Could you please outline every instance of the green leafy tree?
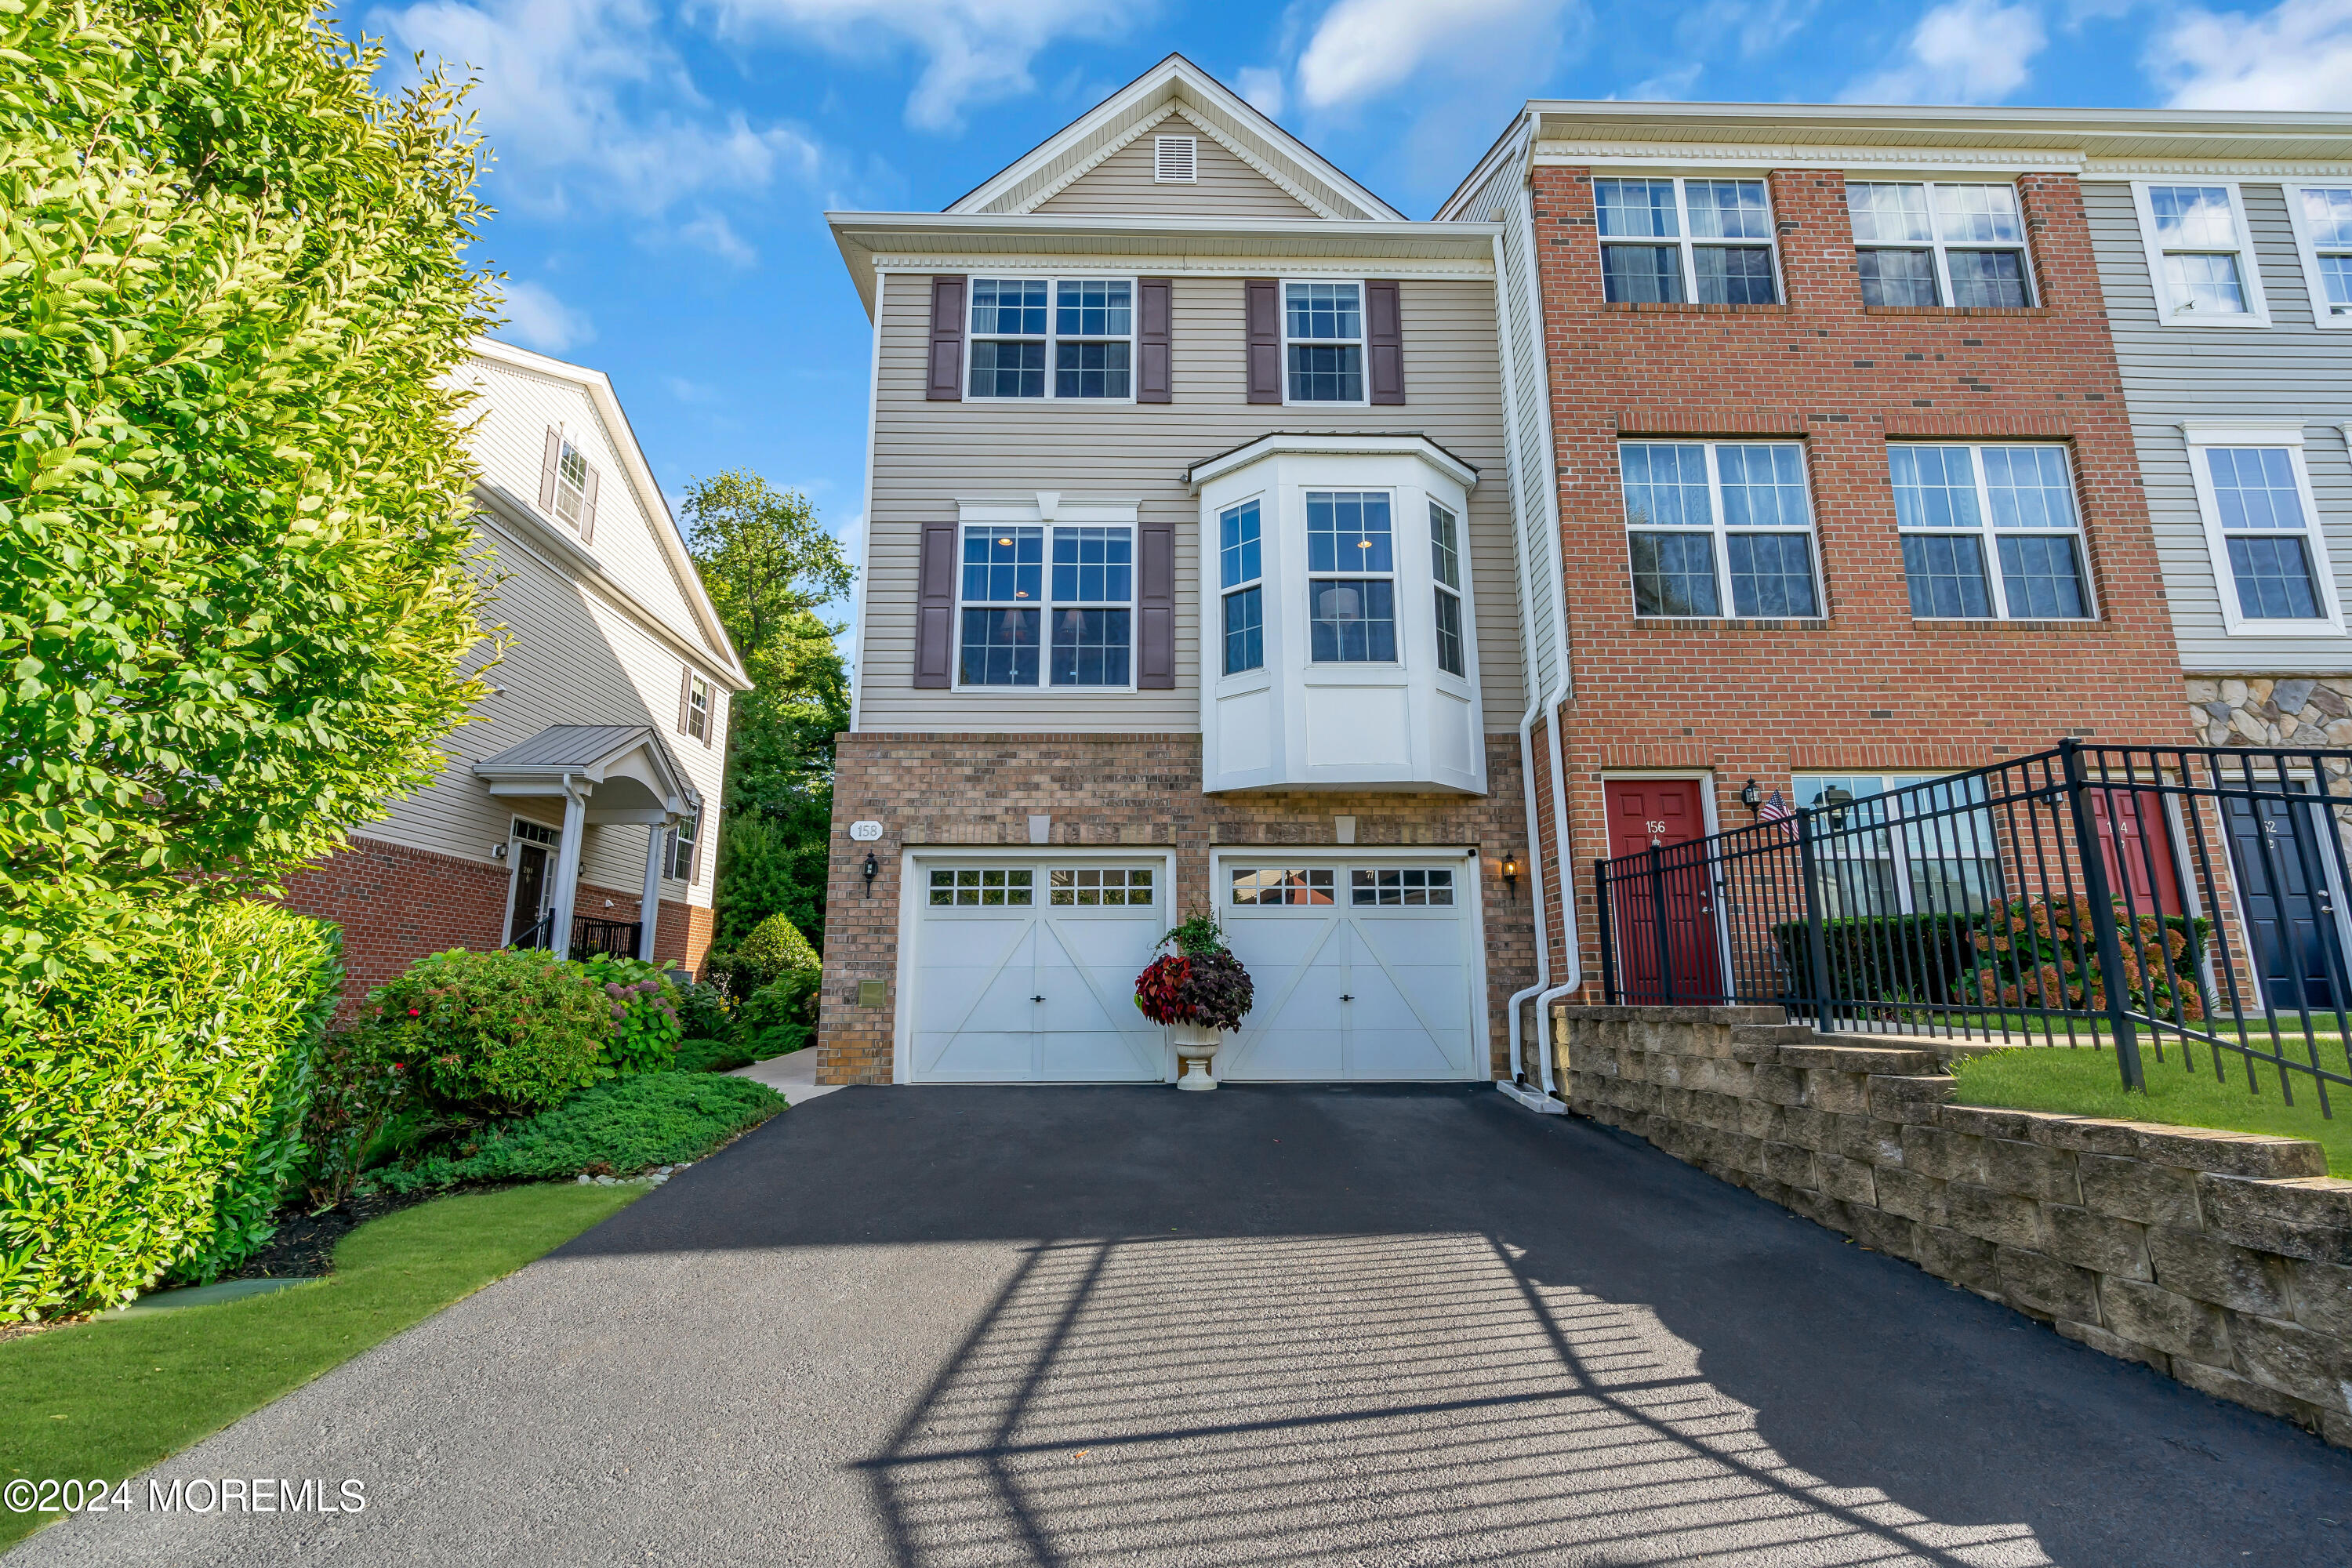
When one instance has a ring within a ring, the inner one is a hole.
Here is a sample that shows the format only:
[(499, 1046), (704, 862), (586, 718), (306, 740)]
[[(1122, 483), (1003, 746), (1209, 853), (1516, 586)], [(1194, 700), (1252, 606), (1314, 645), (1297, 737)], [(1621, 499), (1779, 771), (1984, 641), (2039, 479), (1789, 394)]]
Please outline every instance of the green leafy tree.
[(348, 43), (310, 9), (251, 0), (27, 0), (0, 7), (0, 974), (43, 984), (110, 950), (109, 934), (162, 922), (190, 899), (260, 889), (435, 774), (444, 761), (437, 743), (478, 697), (479, 589), (467, 570), (470, 474), (459, 395), (443, 377), (492, 318), (466, 252), (486, 211), (475, 198), (478, 148), (453, 83), (438, 74), (392, 98), (372, 85), (382, 51)]
[(830, 830), (834, 737), (848, 725), (848, 674), (833, 639), (842, 628), (823, 619), (818, 610), (847, 590), (855, 572), (803, 495), (773, 490), (758, 475), (736, 469), (690, 485), (683, 508), (688, 541), (715, 606), (756, 685), (735, 702), (730, 727), (726, 813), (719, 847), (716, 942), (731, 949), (771, 916), (782, 913), (813, 942), (822, 942)]

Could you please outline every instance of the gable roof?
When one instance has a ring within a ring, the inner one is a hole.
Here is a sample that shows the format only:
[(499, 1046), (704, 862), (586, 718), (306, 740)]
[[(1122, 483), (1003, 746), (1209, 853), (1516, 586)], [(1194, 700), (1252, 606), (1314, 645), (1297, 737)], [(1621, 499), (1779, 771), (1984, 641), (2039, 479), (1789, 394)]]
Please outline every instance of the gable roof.
[(948, 214), (1010, 216), (1027, 213), (1180, 110), (1194, 126), (1323, 218), (1359, 221), (1402, 221), (1405, 216), (1181, 55), (1173, 53), (946, 209)]
[[(586, 392), (620, 458), (624, 476), (683, 593), (703, 642), (705, 658), (715, 655), (720, 666), (714, 673), (735, 690), (748, 689), (752, 684), (704, 588), (701, 578), (608, 377), (600, 371), (565, 362), (486, 337), (478, 337), (468, 349), (479, 357), (572, 384)], [(599, 566), (599, 575), (657, 626), (663, 619), (624, 583), (604, 573), (590, 552), (574, 545), (574, 552)], [(494, 484), (482, 487), (515, 510), (536, 517), (536, 509)]]

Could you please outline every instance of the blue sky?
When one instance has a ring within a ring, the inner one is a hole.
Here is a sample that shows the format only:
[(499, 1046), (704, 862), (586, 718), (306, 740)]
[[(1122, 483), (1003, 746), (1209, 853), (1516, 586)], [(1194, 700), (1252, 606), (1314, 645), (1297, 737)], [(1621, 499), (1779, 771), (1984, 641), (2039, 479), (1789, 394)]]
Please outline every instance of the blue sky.
[(1683, 5), (1553, 0), (1298, 0), (1287, 7), (1154, 0), (422, 0), (344, 14), (403, 60), (417, 53), (476, 68), (478, 123), (496, 153), (485, 256), (510, 278), (509, 339), (609, 373), (663, 486), (675, 497), (689, 477), (740, 466), (808, 494), (830, 526), (852, 540), (860, 522), (869, 328), (821, 216), (827, 208), (939, 209), (1173, 49), (1184, 52), (1410, 216), (1426, 217), (1528, 96), (2330, 109), (2352, 108), (2352, 0), (2294, 0), (2237, 12), (2124, 0), (1962, 0), (1880, 6), (1839, 0), (1699, 0)]

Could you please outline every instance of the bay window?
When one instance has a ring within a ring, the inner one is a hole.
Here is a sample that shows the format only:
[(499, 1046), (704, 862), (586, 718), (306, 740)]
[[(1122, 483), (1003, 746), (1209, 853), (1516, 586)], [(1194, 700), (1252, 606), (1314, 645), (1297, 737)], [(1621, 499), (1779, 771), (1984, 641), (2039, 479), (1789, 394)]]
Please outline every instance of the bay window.
[(1223, 670), (1228, 676), (1258, 669), (1265, 664), (1263, 567), (1260, 502), (1255, 499), (1220, 513), (1219, 574), (1222, 591)]
[(2084, 577), (2079, 520), (2066, 449), (2055, 445), (1987, 447), (1900, 442), (1887, 447), (1890, 475), (1914, 618), (2052, 619), (2087, 618), (2094, 614)]
[(1822, 615), (1803, 455), (1797, 443), (1623, 442), (1618, 447), (1636, 615), (1664, 617), (1814, 618)]
[(1440, 669), (1457, 677), (1465, 676), (1459, 547), (1454, 515), (1434, 502), (1430, 503), (1430, 516), (1437, 659)]
[(1846, 189), (1864, 300), (1866, 306), (1987, 308), (2017, 308), (2032, 305), (2022, 223), (2015, 189), (2009, 184), (1849, 181)]
[(1318, 663), (1391, 663), (1398, 661), (1391, 498), (1384, 492), (1309, 491), (1306, 503), (1309, 604), (1310, 659)]

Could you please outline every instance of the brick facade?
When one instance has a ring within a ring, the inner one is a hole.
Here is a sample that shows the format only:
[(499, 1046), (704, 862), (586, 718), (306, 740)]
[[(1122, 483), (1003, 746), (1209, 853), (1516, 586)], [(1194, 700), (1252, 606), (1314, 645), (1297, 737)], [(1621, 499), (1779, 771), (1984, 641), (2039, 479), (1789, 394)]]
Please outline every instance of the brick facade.
[[(838, 737), (818, 1069), (819, 1083), (891, 1082), (901, 849), (970, 843), (1027, 847), (1030, 814), (1050, 815), (1054, 845), (1153, 846), (1176, 851), (1175, 908), (1209, 903), (1209, 849), (1233, 844), (1335, 845), (1334, 816), (1354, 816), (1357, 845), (1465, 845), (1482, 850), (1490, 1049), (1494, 1069), (1503, 1075), (1507, 1059), (1507, 997), (1533, 979), (1532, 920), (1525, 886), (1512, 890), (1498, 876), (1505, 852), (1526, 853), (1522, 786), (1516, 735), (1486, 736), (1489, 795), (1480, 797), (1370, 792), (1202, 795), (1201, 742), (1197, 734), (1003, 735), (861, 732)], [(858, 818), (881, 821), (885, 837), (872, 845), (852, 843), (846, 827)], [(885, 1006), (857, 1005), (860, 981), (884, 982)], [(870, 848), (880, 868), (868, 896), (860, 869)]]
[[(2018, 182), (2040, 303), (2028, 310), (1873, 309), (1863, 304), (1842, 173), (1786, 169), (1769, 176), (1787, 294), (1780, 306), (1621, 305), (1603, 302), (1591, 172), (1536, 167), (1534, 203), (1547, 341), (1574, 691), (1561, 710), (1580, 932), (1592, 943), (1591, 860), (1607, 853), (1601, 779), (1612, 770), (1709, 773), (1723, 826), (1749, 820), (1734, 797), (1751, 775), (1768, 794), (1800, 772), (1964, 769), (2044, 749), (2067, 733), (2116, 742), (2188, 742), (2178, 661), (2078, 184), (2070, 175), (2028, 175)], [(1615, 445), (1620, 436), (1792, 437), (1804, 441), (1822, 557), (1825, 618), (1802, 621), (1637, 621), (1634, 614)], [(2056, 439), (2071, 448), (2098, 619), (2037, 622), (1915, 621), (1911, 616), (1885, 448), (1889, 437)]]
[(367, 991), (397, 977), (419, 956), (453, 948), (492, 949), (502, 942), (510, 873), (504, 865), (488, 865), (375, 839), (355, 837), (346, 848), (287, 878), (285, 904), (295, 911), (335, 923), (342, 929), (345, 982), (339, 1012), (355, 1014)]

